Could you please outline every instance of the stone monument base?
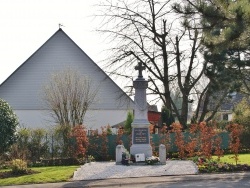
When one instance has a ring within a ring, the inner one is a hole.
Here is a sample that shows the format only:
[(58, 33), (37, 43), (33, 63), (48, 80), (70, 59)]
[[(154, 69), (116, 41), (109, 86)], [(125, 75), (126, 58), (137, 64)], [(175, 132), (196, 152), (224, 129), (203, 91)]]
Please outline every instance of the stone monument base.
[(152, 157), (152, 149), (151, 145), (147, 144), (133, 144), (130, 148), (130, 154), (133, 155), (143, 153), (145, 154), (145, 157)]

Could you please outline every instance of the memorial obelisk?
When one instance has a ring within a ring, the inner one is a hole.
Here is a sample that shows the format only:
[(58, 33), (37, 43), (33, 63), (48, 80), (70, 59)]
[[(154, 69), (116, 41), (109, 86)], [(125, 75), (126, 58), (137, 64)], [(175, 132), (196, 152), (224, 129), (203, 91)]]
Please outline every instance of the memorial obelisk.
[(132, 126), (132, 145), (130, 148), (130, 154), (134, 155), (137, 154), (145, 154), (145, 157), (151, 157), (152, 155), (152, 148), (150, 144), (150, 130), (149, 128), (150, 124), (148, 120), (148, 106), (146, 98), (146, 90), (148, 86), (148, 81), (143, 78), (142, 71), (145, 70), (145, 66), (142, 65), (142, 62), (139, 62), (135, 69), (139, 71), (139, 74), (137, 79), (133, 81), (133, 86), (135, 89), (135, 95), (134, 100), (135, 104), (134, 113), (134, 119), (131, 126)]

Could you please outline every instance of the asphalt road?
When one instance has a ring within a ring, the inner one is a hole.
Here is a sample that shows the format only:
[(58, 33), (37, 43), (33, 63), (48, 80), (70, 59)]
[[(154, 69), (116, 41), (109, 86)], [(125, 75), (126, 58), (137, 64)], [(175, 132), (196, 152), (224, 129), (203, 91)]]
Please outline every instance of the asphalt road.
[(250, 172), (243, 172), (241, 173), (237, 173), (215, 174), (204, 174), (192, 175), (168, 176), (148, 177), (132, 178), (110, 179), (97, 180), (85, 181), (76, 181), (55, 183), (39, 184), (26, 185), (8, 186), (4, 186), (0, 188), (69, 188), (92, 187), (109, 187), (116, 188), (120, 187), (129, 188), (133, 187), (134, 188), (162, 188), (166, 187), (177, 188), (194, 188), (198, 187), (211, 188), (250, 188)]
[(119, 188), (117, 187), (129, 188), (133, 187), (134, 188), (202, 188), (200, 187), (209, 188), (249, 188), (250, 186), (250, 179), (248, 178), (249, 179), (235, 180), (220, 180), (212, 181), (214, 180), (205, 181), (207, 180), (200, 181), (196, 181), (172, 182), (161, 183), (143, 184), (129, 185), (121, 186), (112, 186), (112, 188)]

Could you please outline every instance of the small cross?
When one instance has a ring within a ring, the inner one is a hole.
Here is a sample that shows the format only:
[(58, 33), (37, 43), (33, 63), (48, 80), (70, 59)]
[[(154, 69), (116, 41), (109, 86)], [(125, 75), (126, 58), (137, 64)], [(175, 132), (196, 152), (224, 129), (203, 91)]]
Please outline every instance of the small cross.
[(60, 23), (59, 24), (59, 28), (64, 27), (64, 25)]
[(142, 65), (142, 62), (139, 62), (137, 66), (135, 66), (135, 70), (138, 70), (139, 72), (139, 73), (138, 77), (140, 78), (144, 77), (142, 75), (142, 71), (145, 70), (145, 66)]

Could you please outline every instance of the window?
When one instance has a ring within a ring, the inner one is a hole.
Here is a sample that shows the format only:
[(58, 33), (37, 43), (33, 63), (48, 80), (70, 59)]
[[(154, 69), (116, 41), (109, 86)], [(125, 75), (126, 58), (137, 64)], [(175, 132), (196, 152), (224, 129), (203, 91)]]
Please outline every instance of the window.
[(223, 115), (222, 119), (228, 121), (228, 114), (223, 114)]

